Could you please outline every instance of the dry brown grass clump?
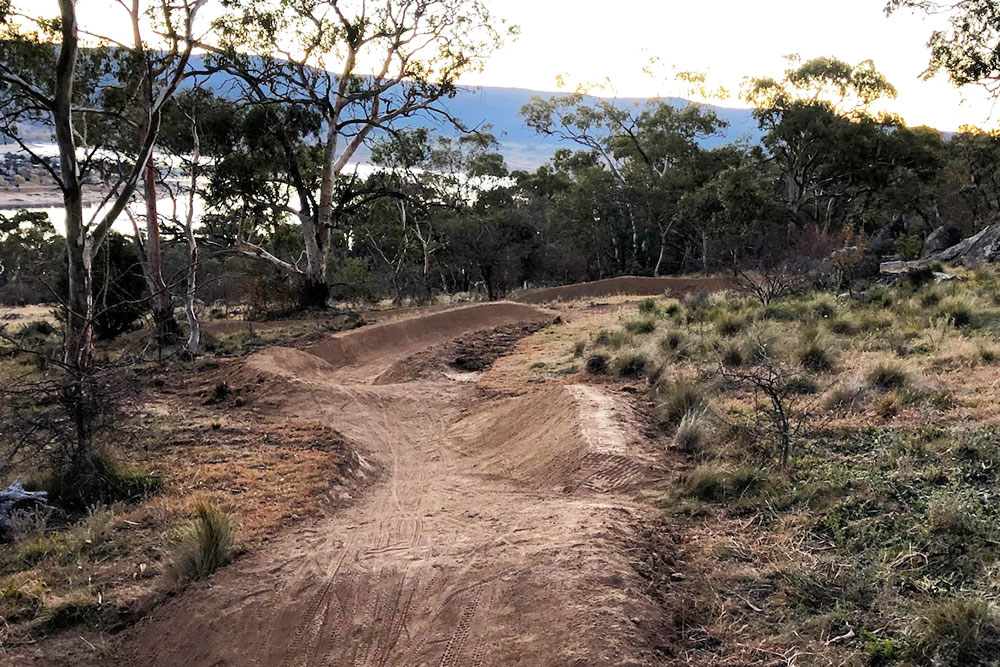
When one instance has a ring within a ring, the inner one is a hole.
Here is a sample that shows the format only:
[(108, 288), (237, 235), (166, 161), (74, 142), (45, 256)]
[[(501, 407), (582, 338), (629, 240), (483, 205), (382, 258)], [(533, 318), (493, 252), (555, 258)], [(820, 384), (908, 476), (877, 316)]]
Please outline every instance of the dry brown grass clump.
[(231, 561), (235, 552), (235, 528), (233, 520), (229, 514), (204, 504), (197, 507), (197, 519), (182, 530), (180, 537), (173, 549), (173, 559), (168, 571), (169, 576), (179, 583), (205, 577)]

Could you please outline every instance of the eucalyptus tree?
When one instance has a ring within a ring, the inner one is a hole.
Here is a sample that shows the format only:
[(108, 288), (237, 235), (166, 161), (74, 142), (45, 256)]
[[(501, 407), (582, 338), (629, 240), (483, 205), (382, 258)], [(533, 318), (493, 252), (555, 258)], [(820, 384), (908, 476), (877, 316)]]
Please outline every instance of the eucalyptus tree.
[(907, 9), (942, 18), (947, 22), (947, 28), (934, 30), (929, 38), (930, 62), (923, 75), (928, 78), (943, 70), (956, 86), (979, 85), (995, 98), (1000, 96), (1000, 5), (994, 0), (954, 0), (943, 2), (932, 0), (889, 0), (885, 6), (887, 14), (891, 14), (901, 9)]
[[(701, 151), (699, 142), (719, 132), (726, 125), (713, 111), (694, 104), (679, 108), (660, 100), (652, 100), (643, 105), (629, 105), (613, 100), (589, 98), (580, 93), (546, 99), (536, 97), (520, 110), (527, 124), (541, 134), (573, 142), (596, 156), (622, 189), (626, 206), (623, 212), (630, 228), (629, 251), (629, 270), (637, 270), (651, 263), (653, 275), (659, 275), (664, 265), (669, 237), (678, 222), (676, 204), (682, 193), (690, 188), (694, 161)], [(654, 235), (653, 243), (648, 237), (651, 231)]]
[[(196, 37), (196, 18), (207, 0), (180, 0), (174, 3), (157, 3), (166, 32), (159, 45), (168, 53), (155, 77), (135, 80), (129, 49), (111, 49), (101, 33), (99, 16), (81, 25), (75, 0), (47, 3), (13, 0), (0, 6), (0, 132), (42, 163), (62, 193), (65, 212), (68, 267), (64, 362), (76, 375), (85, 375), (92, 365), (94, 307), (91, 263), (132, 196), (152, 154), (163, 107), (184, 78)], [(149, 88), (149, 103), (133, 137), (129, 160), (108, 160), (108, 153), (121, 146), (112, 140), (108, 127), (131, 125), (134, 121), (117, 102), (122, 99), (139, 99), (142, 87)], [(24, 125), (42, 126), (53, 133), (58, 149), (58, 164), (42, 159), (22, 136)], [(98, 211), (88, 219), (84, 217), (83, 184), (100, 169), (107, 188)]]
[(764, 134), (762, 142), (780, 172), (780, 191), (794, 222), (816, 222), (828, 231), (836, 219), (842, 219), (844, 210), (863, 189), (864, 179), (886, 173), (887, 155), (883, 145), (891, 133), (902, 125), (898, 118), (872, 112), (872, 107), (880, 100), (895, 97), (896, 91), (870, 60), (855, 65), (833, 58), (819, 58), (803, 62), (792, 56), (790, 66), (780, 80), (769, 77), (751, 79), (743, 95), (755, 108), (754, 113)]
[[(249, 104), (270, 106), (279, 103), (302, 107), (319, 119), (321, 125), (313, 135), (319, 155), (316, 167), (317, 187), (288, 180), (281, 185), (295, 193), (295, 215), (303, 236), (304, 265), (300, 267), (262, 251), (261, 256), (296, 274), (302, 281), (301, 307), (325, 307), (329, 289), (327, 275), (333, 232), (339, 224), (338, 181), (373, 132), (392, 128), (402, 120), (422, 113), (449, 117), (440, 103), (456, 93), (458, 76), (479, 66), (504, 39), (503, 27), (478, 0), (227, 0), (228, 15), (219, 23), (224, 38), (213, 60), (238, 76), (243, 100)], [(297, 162), (301, 155), (285, 150), (286, 175), (304, 170)], [(253, 242), (241, 237), (240, 246), (252, 250)]]

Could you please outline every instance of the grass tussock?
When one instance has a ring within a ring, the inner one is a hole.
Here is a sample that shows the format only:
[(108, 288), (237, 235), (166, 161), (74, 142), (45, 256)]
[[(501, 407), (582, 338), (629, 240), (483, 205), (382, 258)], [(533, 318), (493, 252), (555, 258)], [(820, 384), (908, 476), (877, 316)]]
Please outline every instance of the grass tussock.
[(608, 373), (609, 369), (610, 356), (602, 352), (597, 352), (588, 356), (585, 363), (585, 367), (588, 373), (595, 375), (603, 375)]
[(169, 570), (170, 578), (179, 583), (204, 578), (231, 561), (235, 552), (235, 529), (232, 518), (228, 514), (205, 505), (199, 505), (196, 511), (197, 519), (182, 531), (173, 549), (173, 556)]
[(868, 372), (867, 380), (870, 387), (874, 389), (887, 392), (904, 388), (910, 383), (910, 375), (908, 371), (901, 363), (891, 360), (881, 360)]
[(674, 448), (682, 452), (690, 454), (701, 454), (705, 452), (709, 445), (712, 433), (712, 426), (705, 410), (697, 408), (688, 412), (682, 417), (674, 435), (673, 442)]
[(640, 379), (646, 376), (650, 367), (650, 359), (643, 353), (638, 351), (630, 350), (621, 353), (615, 357), (611, 365), (611, 370), (613, 374), (619, 377), (627, 379)]
[(689, 414), (705, 408), (707, 404), (703, 395), (693, 381), (685, 379), (680, 379), (660, 387), (656, 397), (656, 408), (660, 423), (666, 425), (679, 425), (683, 418)]

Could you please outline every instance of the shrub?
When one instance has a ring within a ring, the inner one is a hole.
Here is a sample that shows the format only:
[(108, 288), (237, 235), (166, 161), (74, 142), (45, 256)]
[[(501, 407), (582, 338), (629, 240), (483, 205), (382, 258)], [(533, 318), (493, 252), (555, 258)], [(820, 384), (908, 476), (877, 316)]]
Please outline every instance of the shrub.
[(657, 409), (659, 417), (661, 423), (670, 425), (679, 424), (686, 414), (705, 406), (705, 401), (701, 393), (692, 381), (686, 380), (679, 380), (666, 389), (661, 391), (657, 399)]
[(977, 525), (974, 517), (966, 503), (954, 498), (940, 497), (931, 501), (928, 508), (928, 528), (932, 532), (957, 536), (971, 536), (977, 533)]
[(905, 387), (909, 381), (909, 375), (905, 368), (899, 363), (892, 361), (880, 361), (868, 374), (868, 382), (870, 386), (879, 390), (888, 391)]
[(743, 350), (739, 345), (733, 344), (728, 344), (723, 349), (721, 355), (721, 360), (724, 365), (729, 366), (741, 366), (745, 361)]
[(586, 351), (587, 341), (582, 339), (575, 342), (572, 348), (572, 353), (574, 358), (582, 358), (585, 351)]
[(828, 295), (820, 295), (811, 302), (810, 307), (811, 312), (818, 318), (827, 319), (834, 317), (837, 311), (837, 306), (833, 298)]
[(742, 466), (730, 475), (729, 480), (730, 493), (735, 496), (741, 496), (756, 492), (760, 490), (766, 485), (769, 480), (769, 476), (766, 470), (760, 468), (749, 466)]
[(659, 342), (659, 346), (662, 351), (670, 353), (680, 353), (684, 349), (685, 337), (683, 333), (677, 330), (670, 330)]
[(624, 329), (630, 333), (636, 335), (643, 335), (651, 333), (657, 328), (656, 320), (650, 316), (644, 316), (624, 323)]
[(708, 443), (711, 429), (707, 415), (703, 409), (695, 409), (685, 414), (681, 420), (675, 433), (673, 441), (673, 446), (680, 451), (691, 454), (703, 453)]
[(890, 418), (897, 415), (902, 405), (902, 399), (898, 390), (894, 389), (882, 395), (874, 402), (873, 409), (878, 416), (885, 418)]
[(234, 528), (232, 520), (228, 514), (201, 504), (197, 509), (197, 519), (183, 531), (173, 550), (173, 559), (170, 566), (170, 574), (178, 583), (203, 578), (230, 562), (234, 554)]
[(855, 334), (857, 331), (857, 327), (854, 322), (844, 316), (830, 320), (827, 325), (830, 331), (838, 335), (843, 335), (847, 336)]
[(918, 234), (907, 234), (897, 238), (894, 243), (895, 248), (902, 261), (912, 261), (917, 259), (920, 255), (923, 245), (923, 241)]
[(597, 375), (602, 374), (606, 374), (608, 371), (610, 356), (604, 353), (592, 353), (587, 359), (585, 363), (586, 369), (589, 373)]
[(638, 309), (640, 313), (651, 315), (655, 315), (658, 310), (658, 305), (655, 299), (650, 296), (639, 301), (638, 305)]
[(720, 335), (728, 337), (735, 336), (743, 330), (745, 323), (743, 319), (732, 313), (725, 313), (716, 320), (716, 330)]
[(984, 347), (979, 350), (979, 354), (980, 360), (984, 363), (991, 365), (996, 363), (998, 358), (996, 351), (993, 349)]
[(672, 299), (663, 305), (663, 313), (667, 315), (672, 317), (679, 314), (681, 311), (681, 304), (676, 300)]
[(85, 591), (79, 591), (45, 606), (41, 614), (41, 620), (43, 625), (47, 630), (52, 632), (65, 629), (91, 620), (100, 612), (100, 605), (94, 597)]
[(602, 329), (595, 338), (596, 345), (609, 347), (613, 349), (617, 349), (632, 342), (632, 338), (631, 334), (621, 329), (612, 331)]
[(692, 496), (704, 501), (721, 500), (726, 494), (726, 484), (725, 473), (719, 467), (705, 463), (695, 468), (685, 476), (685, 488), (687, 493)]
[(936, 306), (940, 303), (942, 299), (941, 294), (937, 291), (925, 291), (920, 297), (920, 303), (924, 308), (928, 308)]
[(639, 352), (629, 351), (618, 355), (614, 360), (612, 366), (612, 370), (615, 375), (625, 378), (636, 379), (644, 377), (648, 371), (649, 361), (645, 355)]
[(817, 330), (811, 329), (803, 333), (796, 351), (796, 357), (799, 363), (806, 369), (815, 373), (825, 372), (831, 370), (834, 364), (833, 356), (826, 342)]
[(943, 301), (937, 313), (939, 317), (946, 318), (954, 327), (961, 328), (973, 325), (974, 314), (971, 306), (967, 301), (953, 298)]
[(977, 598), (956, 598), (932, 604), (924, 612), (918, 626), (918, 634), (924, 654), (933, 664), (950, 665), (984, 665), (995, 659), (1000, 649), (1000, 612), (987, 601)]
[(139, 468), (122, 463), (107, 453), (95, 452), (86, 457), (84, 461), (54, 475), (43, 484), (54, 504), (69, 510), (80, 511), (95, 504), (112, 504), (120, 501), (135, 502), (159, 491), (163, 480)]

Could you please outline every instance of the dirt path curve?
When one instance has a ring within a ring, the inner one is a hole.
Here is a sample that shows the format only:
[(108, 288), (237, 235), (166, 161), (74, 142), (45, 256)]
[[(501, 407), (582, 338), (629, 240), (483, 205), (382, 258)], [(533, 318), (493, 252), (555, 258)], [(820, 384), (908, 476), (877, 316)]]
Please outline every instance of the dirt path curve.
[(517, 304), (498, 304), (448, 311), (337, 336), (306, 351), (277, 348), (255, 354), (245, 363), (286, 383), (274, 404), (275, 420), (324, 419), (358, 444), (385, 469), (384, 479), (352, 506), (333, 512), (271, 543), (264, 552), (247, 557), (160, 608), (122, 640), (121, 664), (160, 665), (475, 667), (518, 665), (652, 665), (657, 608), (640, 590), (642, 585), (625, 551), (637, 517), (647, 510), (630, 501), (628, 491), (654, 463), (632, 426), (630, 407), (597, 387), (548, 385), (505, 400), (487, 400), (472, 382), (448, 377), (377, 386), (369, 383), (397, 360), (470, 331), (552, 316), (549, 312)]

